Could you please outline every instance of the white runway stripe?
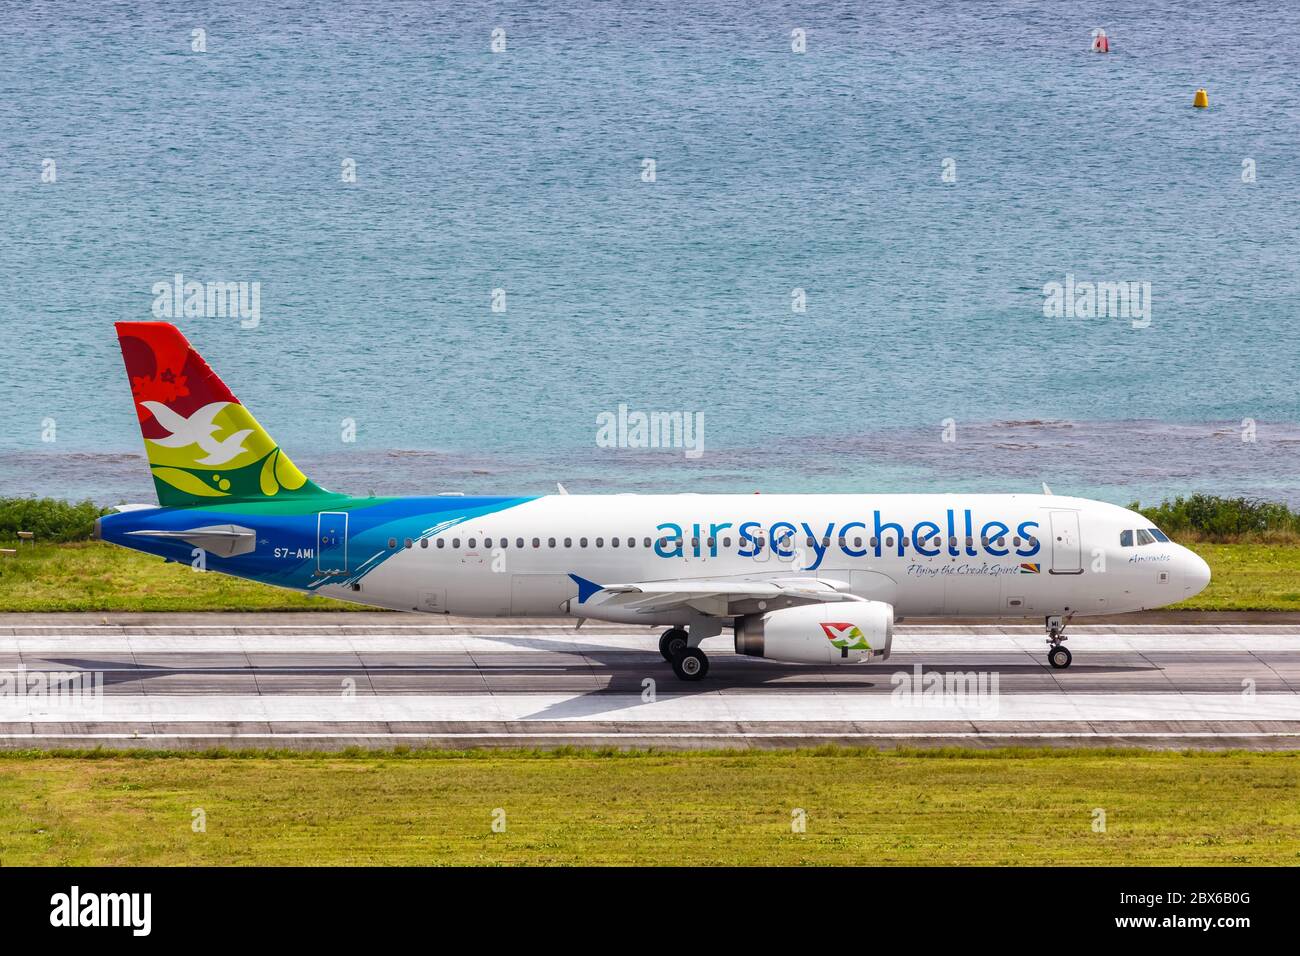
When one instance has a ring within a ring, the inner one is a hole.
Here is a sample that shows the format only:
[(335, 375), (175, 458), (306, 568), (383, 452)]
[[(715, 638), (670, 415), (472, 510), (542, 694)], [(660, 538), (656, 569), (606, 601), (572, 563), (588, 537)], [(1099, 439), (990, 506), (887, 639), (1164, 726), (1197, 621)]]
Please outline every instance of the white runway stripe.
[(1017, 721), (1038, 724), (1055, 721), (1300, 721), (1300, 694), (1012, 694), (965, 698), (949, 705), (924, 700), (906, 707), (891, 695), (822, 693), (778, 694), (711, 692), (663, 697), (649, 704), (636, 695), (543, 695), (539, 694), (343, 696), (305, 695), (107, 695), (80, 707), (51, 705), (48, 701), (15, 697), (0, 698), (0, 721), (41, 723), (98, 722), (327, 722), (443, 722), (610, 721), (639, 723), (704, 721), (746, 723), (773, 721), (800, 723), (837, 722)]
[[(1224, 733), (1112, 731), (1082, 732), (876, 732), (758, 732), (739, 730), (725, 734), (705, 732), (662, 732), (648, 726), (644, 731), (626, 735), (634, 739), (716, 741), (731, 739), (779, 740), (950, 740), (1049, 740), (1145, 739), (1149, 740), (1240, 739), (1300, 739), (1300, 732), (1228, 731)], [(265, 733), (241, 732), (216, 734), (159, 732), (121, 733), (37, 733), (42, 740), (91, 741), (180, 740), (213, 742), (274, 739), (293, 740), (352, 741), (453, 740), (469, 743), (475, 741), (541, 740), (554, 741), (608, 741), (618, 736), (607, 732), (534, 733), (431, 732), (427, 733), (303, 732), (286, 731)], [(33, 734), (0, 734), (0, 741), (30, 741)]]
[[(583, 654), (616, 651), (657, 652), (658, 633), (645, 630), (594, 633), (585, 628), (575, 633), (570, 627), (538, 633), (535, 627), (508, 632), (494, 626), (476, 634), (464, 630), (421, 634), (400, 633), (387, 630), (355, 634), (323, 633), (300, 635), (254, 632), (246, 634), (170, 633), (129, 634), (76, 632), (0, 637), (0, 655), (175, 653), (332, 653), (507, 652), (515, 654), (539, 651)], [(1117, 631), (1070, 628), (1068, 645), (1077, 655), (1087, 653), (1186, 651), (1300, 652), (1300, 627), (1193, 631), (1186, 629)], [(1011, 633), (1001, 629), (973, 632), (934, 630), (910, 630), (901, 627), (895, 631), (893, 652), (913, 654), (935, 653), (973, 655), (988, 653), (1028, 653), (1045, 656), (1045, 636), (1041, 630)], [(725, 633), (702, 644), (709, 653), (728, 653), (732, 635)]]

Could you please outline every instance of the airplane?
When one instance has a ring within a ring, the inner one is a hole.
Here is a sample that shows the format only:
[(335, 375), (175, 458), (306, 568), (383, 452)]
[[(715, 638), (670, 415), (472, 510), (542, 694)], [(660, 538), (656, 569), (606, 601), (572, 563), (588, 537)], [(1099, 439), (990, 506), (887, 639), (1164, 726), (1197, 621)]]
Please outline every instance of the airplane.
[(700, 643), (730, 628), (738, 654), (786, 662), (832, 665), (888, 660), (895, 623), (905, 617), (1042, 619), (1052, 669), (1071, 665), (1065, 629), (1073, 618), (1159, 608), (1198, 594), (1211, 580), (1206, 561), (1170, 539), (1139, 513), (1097, 500), (1045, 494), (764, 494), (578, 495), (474, 496), (452, 493), (418, 497), (359, 497), (327, 491), (299, 470), (173, 324), (162, 322), (119, 322), (116, 327), (159, 504), (123, 505), (95, 523), (96, 538), (207, 570), (378, 608), (490, 618), (549, 617), (663, 627), (658, 650), (681, 681), (702, 680), (710, 667)]

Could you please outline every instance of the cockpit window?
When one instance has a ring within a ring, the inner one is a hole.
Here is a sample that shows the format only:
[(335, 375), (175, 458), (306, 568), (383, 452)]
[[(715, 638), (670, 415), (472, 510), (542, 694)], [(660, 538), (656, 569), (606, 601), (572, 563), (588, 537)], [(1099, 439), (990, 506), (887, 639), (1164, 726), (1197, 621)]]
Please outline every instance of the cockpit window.
[(1155, 528), (1149, 528), (1149, 532), (1158, 542), (1167, 543), (1171, 540), (1163, 532)]
[(1120, 543), (1121, 547), (1132, 547), (1134, 542), (1133, 535), (1133, 531), (1129, 530), (1120, 531)]
[(1137, 529), (1136, 534), (1136, 539), (1139, 546), (1147, 545), (1155, 543), (1155, 539), (1147, 530), (1141, 529)]

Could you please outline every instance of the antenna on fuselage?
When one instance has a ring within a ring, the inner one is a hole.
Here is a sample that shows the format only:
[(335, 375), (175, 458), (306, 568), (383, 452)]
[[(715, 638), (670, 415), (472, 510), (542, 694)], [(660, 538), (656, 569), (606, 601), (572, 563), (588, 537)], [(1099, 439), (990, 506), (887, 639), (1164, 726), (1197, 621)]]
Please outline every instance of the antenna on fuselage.
[(1053, 495), (1053, 493), (1047, 484), (1044, 481), (1042, 484), (1042, 493), (1045, 495)]
[(562, 483), (557, 481), (556, 484), (558, 494), (563, 495), (568, 495), (569, 493)]

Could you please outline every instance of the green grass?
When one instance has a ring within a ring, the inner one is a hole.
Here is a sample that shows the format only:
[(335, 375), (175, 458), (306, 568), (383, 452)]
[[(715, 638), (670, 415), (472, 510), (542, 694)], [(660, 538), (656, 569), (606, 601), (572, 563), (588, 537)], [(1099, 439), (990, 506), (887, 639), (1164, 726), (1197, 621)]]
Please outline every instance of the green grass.
[(1194, 610), (1300, 610), (1300, 544), (1218, 544), (1193, 542), (1187, 545), (1207, 560), (1212, 572), (1211, 584), (1200, 595), (1173, 607)]
[[(91, 611), (212, 611), (343, 610), (357, 606), (322, 598), (315, 598), (215, 573), (197, 573), (187, 565), (164, 563), (161, 559), (99, 542), (21, 545), (16, 556), (0, 558), (0, 612)], [(1208, 589), (1190, 601), (1174, 607), (1195, 610), (1300, 610), (1300, 544), (1191, 544), (1209, 562), (1214, 576)]]
[(166, 562), (162, 559), (98, 541), (67, 544), (16, 545), (18, 555), (0, 558), (0, 612), (145, 611), (206, 611), (239, 610), (255, 611), (353, 609), (357, 606), (324, 598), (310, 598), (302, 594), (212, 572), (197, 572), (188, 565)]
[[(651, 865), (780, 864), (1109, 864), (1300, 865), (1300, 754), (1002, 750), (882, 753), (828, 748), (814, 751), (725, 753), (441, 752), (323, 755), (0, 755), (0, 865), (363, 864), (647, 864)], [(806, 831), (792, 832), (792, 813), (806, 813)], [(506, 832), (492, 832), (493, 813), (504, 810)], [(196, 809), (204, 812), (206, 833), (192, 830)], [(1105, 832), (1094, 831), (1094, 810), (1105, 811)]]

